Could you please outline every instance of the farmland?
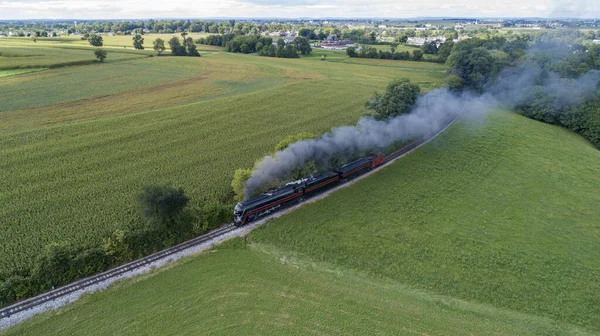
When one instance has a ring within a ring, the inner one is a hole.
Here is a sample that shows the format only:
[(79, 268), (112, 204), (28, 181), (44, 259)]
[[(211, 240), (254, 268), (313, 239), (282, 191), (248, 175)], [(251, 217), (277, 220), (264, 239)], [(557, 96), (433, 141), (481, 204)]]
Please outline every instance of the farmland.
[(367, 179), (274, 221), (252, 233), (246, 240), (235, 239), (218, 248), (152, 274), (125, 281), (104, 292), (94, 294), (56, 312), (46, 313), (8, 331), (7, 335), (68, 334), (174, 334), (191, 333), (214, 334), (291, 334), (318, 333), (328, 334), (529, 335), (590, 335), (600, 330), (597, 298), (589, 294), (598, 293), (598, 237), (597, 178), (600, 156), (586, 141), (570, 132), (504, 112), (496, 112), (482, 122), (462, 121), (432, 142)]
[[(0, 252), (4, 257), (0, 262), (0, 272), (30, 267), (32, 258), (48, 243), (64, 240), (78, 245), (98, 245), (107, 234), (140, 219), (134, 200), (144, 185), (166, 183), (184, 187), (195, 208), (209, 198), (231, 203), (230, 182), (234, 169), (252, 166), (254, 161), (269, 152), (281, 138), (302, 131), (321, 133), (333, 126), (354, 123), (363, 112), (363, 104), (372, 93), (383, 88), (391, 78), (406, 77), (428, 89), (441, 79), (445, 70), (442, 66), (408, 62), (363, 64), (332, 59), (324, 62), (315, 57), (285, 60), (215, 52), (203, 52), (203, 58), (147, 57), (131, 54), (126, 55), (140, 58), (97, 64), (64, 67), (5, 77), (0, 84), (0, 98), (3, 102), (0, 113), (0, 179), (2, 183), (0, 218), (3, 224)], [(51, 43), (29, 43), (40, 49), (30, 54), (55, 50)], [(23, 47), (2, 45), (3, 49)], [(109, 49), (109, 58), (118, 51)], [(47, 60), (54, 58), (49, 51)], [(91, 56), (91, 48), (84, 51)]]
[(498, 112), (491, 115), (483, 127), (473, 127), (469, 121), (454, 127), (440, 138), (379, 173), (329, 197), (276, 220), (253, 234), (252, 241), (290, 250), (317, 261), (329, 263), (460, 299), (488, 304), (501, 308), (550, 318), (563, 323), (574, 324), (600, 332), (599, 271), (600, 267), (599, 194), (600, 153), (583, 139), (560, 128), (546, 125), (512, 114)]

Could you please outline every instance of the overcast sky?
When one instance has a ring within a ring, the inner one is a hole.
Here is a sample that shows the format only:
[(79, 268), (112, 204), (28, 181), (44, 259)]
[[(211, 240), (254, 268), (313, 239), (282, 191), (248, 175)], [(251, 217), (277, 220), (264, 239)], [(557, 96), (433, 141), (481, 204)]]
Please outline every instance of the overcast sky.
[(92, 19), (147, 18), (166, 18), (170, 17), (185, 18), (230, 17), (280, 17), (285, 18), (312, 17), (393, 17), (397, 18), (426, 17), (582, 17), (591, 18), (600, 17), (600, 0), (415, 0), (373, 0), (369, 1), (347, 0), (208, 0), (133, 0), (129, 1), (113, 0), (40, 0), (0, 0), (0, 20), (15, 19), (50, 19), (69, 18)]

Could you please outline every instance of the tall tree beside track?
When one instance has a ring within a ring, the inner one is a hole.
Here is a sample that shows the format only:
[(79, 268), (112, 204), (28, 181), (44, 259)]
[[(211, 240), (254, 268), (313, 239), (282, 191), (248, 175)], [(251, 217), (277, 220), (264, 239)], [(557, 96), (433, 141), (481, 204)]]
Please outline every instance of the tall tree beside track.
[(94, 34), (90, 34), (88, 38), (88, 41), (91, 46), (94, 46), (99, 47), (103, 46), (103, 40), (102, 36), (99, 36)]
[(132, 38), (134, 48), (138, 50), (142, 50), (144, 49), (143, 42), (144, 44), (144, 39), (141, 35), (137, 34)]

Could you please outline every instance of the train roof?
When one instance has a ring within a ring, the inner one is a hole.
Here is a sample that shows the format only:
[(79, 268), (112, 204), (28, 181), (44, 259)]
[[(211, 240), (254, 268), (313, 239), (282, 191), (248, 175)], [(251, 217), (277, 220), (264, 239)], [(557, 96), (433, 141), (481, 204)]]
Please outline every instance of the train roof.
[(261, 194), (253, 198), (239, 203), (243, 207), (252, 207), (264, 203), (269, 202), (274, 199), (292, 194), (295, 190), (293, 186), (286, 186)]
[(373, 160), (369, 157), (370, 158), (361, 158), (340, 167), (336, 169), (336, 171), (344, 173), (363, 165), (367, 163), (372, 161)]

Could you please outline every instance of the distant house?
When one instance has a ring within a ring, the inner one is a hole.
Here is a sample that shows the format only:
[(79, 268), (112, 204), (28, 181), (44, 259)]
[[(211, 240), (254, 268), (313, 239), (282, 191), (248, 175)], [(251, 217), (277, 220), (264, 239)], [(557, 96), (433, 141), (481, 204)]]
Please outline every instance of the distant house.
[(0, 32), (0, 38), (3, 38), (8, 37), (8, 34), (4, 32)]
[[(281, 39), (283, 39), (286, 44), (292, 43), (295, 38), (296, 37), (287, 36), (285, 37), (281, 37)], [(277, 43), (279, 39), (277, 38), (278, 39), (273, 39), (272, 45), (277, 46)]]
[(600, 44), (600, 39), (596, 39), (598, 40), (593, 40), (593, 43), (598, 44)]
[(327, 50), (344, 50), (348, 48), (349, 47), (355, 47), (355, 45), (353, 41), (344, 40), (340, 40), (340, 41), (329, 42), (325, 42), (320, 44), (320, 47)]

